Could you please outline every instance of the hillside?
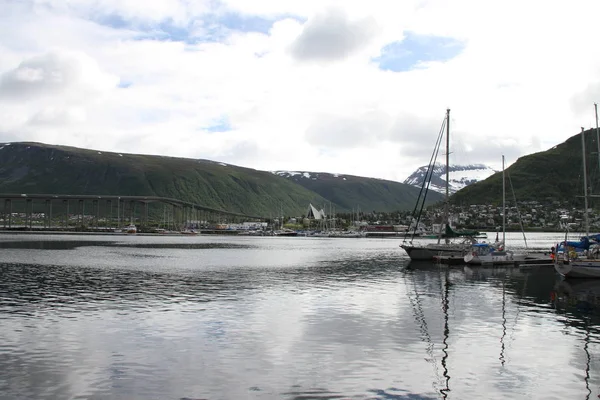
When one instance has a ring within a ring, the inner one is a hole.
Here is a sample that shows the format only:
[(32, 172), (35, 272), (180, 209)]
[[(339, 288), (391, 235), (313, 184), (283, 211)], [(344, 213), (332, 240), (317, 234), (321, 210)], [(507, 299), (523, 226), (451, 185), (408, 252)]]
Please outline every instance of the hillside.
[(294, 215), (305, 210), (309, 202), (317, 203), (326, 201), (322, 197), (302, 187), (266, 172), (204, 160), (105, 152), (61, 146), (54, 146), (36, 143), (14, 143), (0, 147), (0, 192), (9, 193), (100, 194), (151, 195), (175, 198), (200, 204), (210, 207), (249, 214), (269, 216), (280, 213), (282, 208), (285, 215)]
[[(392, 184), (404, 186), (395, 182), (387, 183), (375, 179), (352, 177), (362, 181), (355, 194), (346, 185), (342, 191), (330, 181), (332, 198), (326, 198), (320, 192), (329, 193), (325, 188), (319, 192), (293, 181), (268, 172), (205, 160), (108, 152), (45, 144), (20, 142), (0, 145), (0, 193), (23, 193), (151, 195), (175, 198), (220, 209), (254, 215), (275, 216), (282, 212), (286, 215), (303, 215), (309, 203), (320, 205), (331, 203), (339, 212), (345, 208), (344, 197), (347, 193), (349, 204), (359, 204), (363, 210), (387, 211), (412, 207), (418, 190), (409, 186), (405, 195)], [(393, 188), (385, 191), (386, 186)]]
[[(394, 211), (400, 209), (411, 209), (415, 204), (419, 189), (409, 185), (397, 182), (349, 175), (300, 171), (275, 171), (273, 173), (300, 185), (307, 189), (317, 193), (330, 201), (337, 211), (344, 211), (348, 212), (359, 207), (364, 211)], [(432, 203), (443, 199), (440, 194), (432, 191), (428, 195), (428, 202)]]
[[(583, 196), (582, 161), (581, 137), (579, 133), (564, 142), (548, 150), (521, 157), (506, 170), (512, 180), (517, 201), (566, 201), (573, 205), (582, 205), (583, 201), (579, 196)], [(501, 204), (502, 188), (502, 173), (496, 173), (487, 179), (469, 186), (459, 191), (451, 197), (451, 202), (455, 204)], [(593, 193), (600, 194), (600, 178), (595, 128), (585, 132), (587, 170), (589, 186)], [(507, 199), (512, 199), (512, 193), (507, 178)]]
[[(449, 192), (454, 193), (467, 186), (485, 179), (495, 173), (496, 171), (486, 165), (480, 164), (474, 164), (470, 165), (449, 165)], [(430, 189), (440, 193), (445, 193), (446, 179), (446, 165), (436, 164), (431, 179)], [(421, 188), (427, 172), (428, 166), (422, 166), (413, 172), (403, 183)]]

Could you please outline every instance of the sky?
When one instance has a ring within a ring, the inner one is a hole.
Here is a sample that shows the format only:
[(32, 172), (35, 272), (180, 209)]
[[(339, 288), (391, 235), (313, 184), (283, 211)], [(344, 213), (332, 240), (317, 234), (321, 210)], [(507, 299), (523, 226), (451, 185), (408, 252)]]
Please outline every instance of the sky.
[(600, 51), (597, 18), (600, 13), (599, 0), (548, 1), (536, 0), (374, 0), (366, 1), (342, 0), (0, 0), (0, 142), (31, 141), (112, 151), (208, 159), (263, 170), (295, 170), (349, 174), (401, 181), (418, 167), (428, 162), (447, 108), (451, 108), (451, 164), (485, 163), (499, 170), (503, 153), (509, 165), (522, 156), (547, 149), (578, 133), (582, 127), (595, 127), (594, 102), (600, 102)]

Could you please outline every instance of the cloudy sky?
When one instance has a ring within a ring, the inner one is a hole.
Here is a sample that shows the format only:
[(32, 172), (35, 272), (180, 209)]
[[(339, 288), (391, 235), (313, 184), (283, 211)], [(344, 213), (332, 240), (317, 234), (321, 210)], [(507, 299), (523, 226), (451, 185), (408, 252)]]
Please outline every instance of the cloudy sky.
[(203, 158), (266, 170), (284, 169), (333, 172), (400, 180), (428, 160), (446, 109), (451, 107), (452, 157), (454, 163), (484, 162), (498, 168), (503, 153), (512, 164), (519, 156), (546, 149), (579, 132), (581, 126), (595, 127), (593, 103), (600, 101), (600, 48), (597, 19), (600, 13), (599, 0), (405, 0), (401, 1), (379, 0), (0, 0), (0, 141), (34, 141), (124, 152)]

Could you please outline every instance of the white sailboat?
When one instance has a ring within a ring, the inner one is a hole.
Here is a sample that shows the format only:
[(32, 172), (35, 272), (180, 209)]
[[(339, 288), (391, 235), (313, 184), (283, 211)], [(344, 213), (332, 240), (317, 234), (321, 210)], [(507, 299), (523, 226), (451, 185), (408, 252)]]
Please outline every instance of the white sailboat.
[[(446, 175), (445, 198), (444, 221), (443, 225), (444, 229), (440, 229), (437, 243), (421, 244), (413, 244), (412, 239), (415, 235), (413, 234), (408, 243), (406, 235), (400, 247), (406, 251), (411, 260), (420, 261), (433, 261), (435, 257), (441, 256), (461, 259), (471, 250), (471, 245), (477, 242), (473, 236), (480, 232), (470, 232), (470, 234), (463, 234), (455, 231), (450, 227), (449, 218), (449, 161), (450, 109), (447, 109), (445, 120), (446, 135)], [(434, 150), (434, 155), (437, 154), (437, 149), (441, 141), (443, 130), (442, 129)], [(425, 182), (432, 179), (429, 170), (421, 190), (425, 189)], [(419, 226), (419, 217), (413, 222), (415, 227)], [(459, 241), (450, 242), (449, 237)], [(421, 198), (416, 201), (418, 207)], [(444, 243), (440, 242), (443, 235)], [(435, 161), (433, 155), (431, 160)], [(430, 162), (430, 169), (432, 164)]]
[(464, 256), (464, 260), (467, 264), (478, 265), (510, 265), (520, 261), (524, 261), (526, 257), (526, 253), (516, 253), (506, 249), (506, 210), (505, 165), (505, 159), (503, 154), (502, 159), (502, 191), (503, 195), (502, 218), (502, 240), (495, 243), (476, 243), (472, 245), (471, 252)]
[[(587, 175), (585, 145), (585, 131), (582, 126), (581, 136), (582, 140), (582, 147), (584, 191), (584, 220), (586, 235), (580, 242), (581, 247), (576, 243), (565, 241), (557, 246), (555, 254), (555, 259), (554, 266), (556, 271), (564, 277), (575, 278), (600, 278), (600, 235), (589, 235), (588, 199), (587, 186)], [(596, 124), (596, 132), (597, 140), (600, 138), (598, 126), (598, 121), (597, 104), (594, 104), (595, 108)], [(583, 249), (582, 253), (577, 251), (578, 248)], [(562, 246), (562, 252), (559, 251)], [(597, 143), (600, 147), (600, 142)]]

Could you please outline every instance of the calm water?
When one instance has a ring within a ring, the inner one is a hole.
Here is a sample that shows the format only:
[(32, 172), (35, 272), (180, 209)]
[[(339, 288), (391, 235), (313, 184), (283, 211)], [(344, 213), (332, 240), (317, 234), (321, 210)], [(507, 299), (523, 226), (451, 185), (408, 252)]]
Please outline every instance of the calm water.
[[(550, 268), (446, 268), (428, 264), (410, 264), (396, 239), (354, 239), (98, 236), (4, 236), (0, 236), (0, 399), (483, 399), (594, 399), (600, 394), (600, 281), (562, 282)], [(562, 235), (529, 234), (529, 246), (547, 250)], [(518, 247), (521, 235), (511, 234), (508, 238)]]

